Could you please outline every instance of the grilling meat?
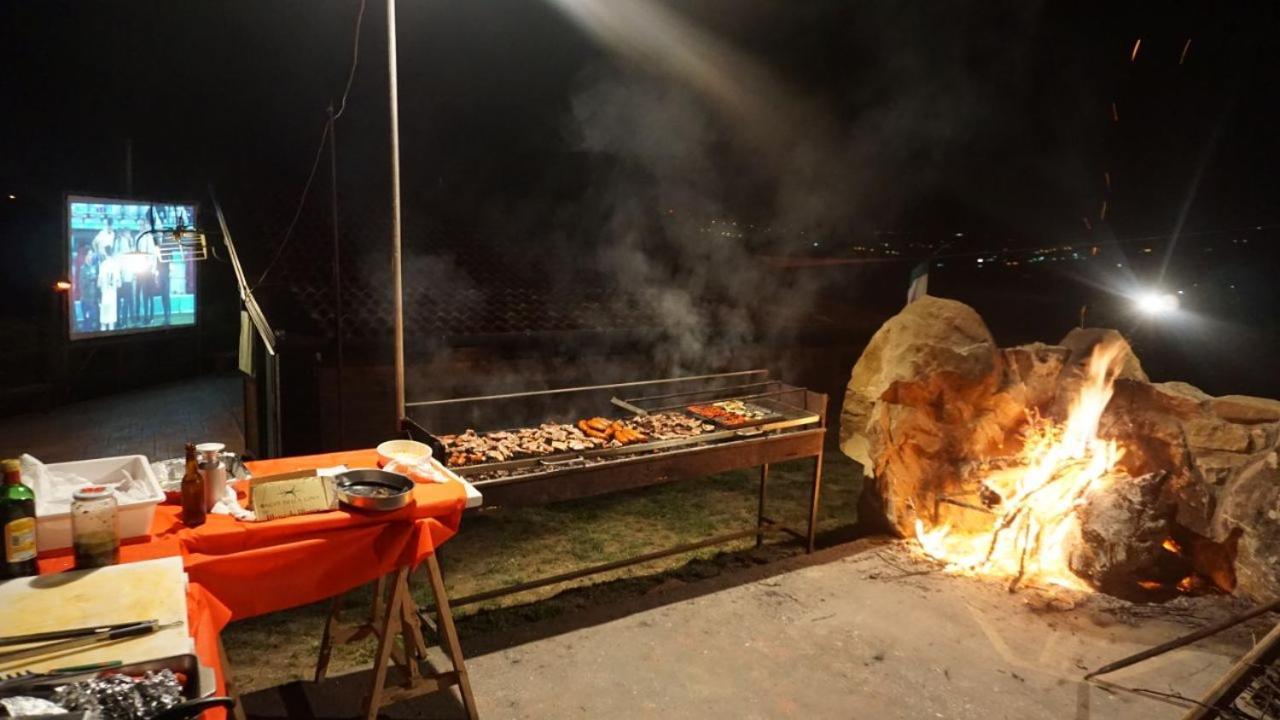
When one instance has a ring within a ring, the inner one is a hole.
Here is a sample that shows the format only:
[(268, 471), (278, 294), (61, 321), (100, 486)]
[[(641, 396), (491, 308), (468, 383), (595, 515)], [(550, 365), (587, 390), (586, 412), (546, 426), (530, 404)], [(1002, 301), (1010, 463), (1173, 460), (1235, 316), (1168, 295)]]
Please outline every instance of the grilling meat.
[(714, 430), (714, 426), (679, 412), (666, 412), (620, 420), (611, 420), (601, 417), (580, 420), (575, 424), (545, 423), (537, 427), (485, 433), (478, 433), (470, 429), (460, 434), (440, 437), (448, 452), (446, 463), (452, 467), (504, 462), (510, 460), (609, 447), (617, 447), (659, 440), (693, 437)]
[(508, 460), (547, 455), (561, 452), (578, 451), (605, 446), (608, 440), (589, 436), (577, 427), (565, 424), (545, 423), (535, 428), (522, 428), (517, 430), (492, 432), (480, 434), (470, 429), (460, 434), (440, 437), (448, 452), (447, 465), (455, 467), (485, 463), (504, 462)]

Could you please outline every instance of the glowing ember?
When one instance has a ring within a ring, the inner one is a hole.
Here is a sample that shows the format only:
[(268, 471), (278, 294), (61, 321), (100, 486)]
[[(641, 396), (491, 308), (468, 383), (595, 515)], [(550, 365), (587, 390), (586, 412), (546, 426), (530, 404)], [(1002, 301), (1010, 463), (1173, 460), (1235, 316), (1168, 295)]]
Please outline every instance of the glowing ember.
[(1100, 439), (1097, 434), (1100, 418), (1112, 395), (1121, 345), (1095, 346), (1085, 377), (1065, 422), (1060, 425), (1041, 418), (1034, 418), (1026, 432), (1026, 441), (1015, 467), (988, 474), (981, 482), (984, 496), (994, 493), (1002, 500), (994, 506), (993, 523), (983, 531), (954, 531), (949, 523), (928, 529), (920, 519), (916, 520), (917, 537), (925, 553), (948, 564), (950, 571), (1011, 578), (1010, 590), (1024, 580), (1079, 589), (1088, 588), (1069, 568), (1069, 554), (1081, 535), (1077, 512), (1092, 494), (1103, 491), (1122, 474), (1114, 469), (1123, 452), (1114, 441)]

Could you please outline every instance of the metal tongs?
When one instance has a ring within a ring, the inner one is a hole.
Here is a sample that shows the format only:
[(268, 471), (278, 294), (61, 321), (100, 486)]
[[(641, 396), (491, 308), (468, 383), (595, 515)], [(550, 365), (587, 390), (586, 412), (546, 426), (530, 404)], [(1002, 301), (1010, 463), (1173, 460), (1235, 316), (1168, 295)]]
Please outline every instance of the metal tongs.
[(0, 653), (0, 663), (6, 663), (115, 640), (145, 635), (164, 629), (179, 626), (179, 622), (162, 625), (155, 619), (143, 621), (38, 633), (16, 636), (0, 637), (0, 646), (40, 643), (31, 647)]

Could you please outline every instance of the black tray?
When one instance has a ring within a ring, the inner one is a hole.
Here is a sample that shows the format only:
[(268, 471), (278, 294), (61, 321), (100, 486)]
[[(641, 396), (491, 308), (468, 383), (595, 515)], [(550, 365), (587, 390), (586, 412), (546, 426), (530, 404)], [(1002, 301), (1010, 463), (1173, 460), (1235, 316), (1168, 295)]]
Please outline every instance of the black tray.
[[(121, 674), (140, 676), (146, 673), (168, 669), (187, 678), (181, 692), (187, 701), (212, 695), (216, 688), (216, 684), (212, 670), (200, 664), (198, 658), (193, 654), (184, 654), (169, 657), (134, 663), (83, 674), (71, 674), (61, 677), (42, 680), (35, 688), (50, 688), (69, 683), (108, 675)], [(0, 691), (0, 697), (31, 694), (27, 689), (26, 690)]]

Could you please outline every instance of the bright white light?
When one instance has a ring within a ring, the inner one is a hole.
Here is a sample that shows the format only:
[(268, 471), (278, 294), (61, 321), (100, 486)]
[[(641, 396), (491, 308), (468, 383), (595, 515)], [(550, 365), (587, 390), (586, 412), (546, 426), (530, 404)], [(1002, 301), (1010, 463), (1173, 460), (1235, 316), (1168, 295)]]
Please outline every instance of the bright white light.
[(1135, 298), (1136, 307), (1141, 312), (1148, 315), (1158, 315), (1170, 313), (1178, 309), (1179, 302), (1177, 296), (1172, 294), (1159, 292), (1144, 292)]
[(151, 270), (151, 264), (152, 256), (147, 253), (138, 251), (121, 253), (119, 256), (121, 263), (126, 269), (135, 274), (142, 274)]

